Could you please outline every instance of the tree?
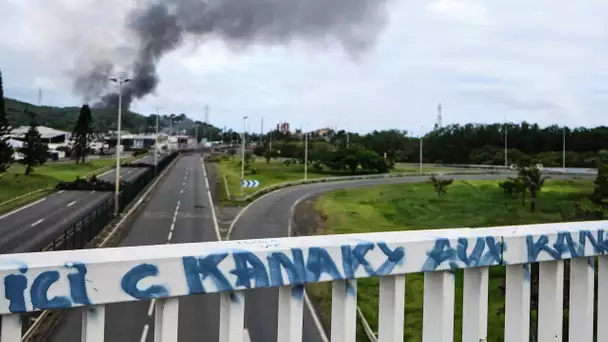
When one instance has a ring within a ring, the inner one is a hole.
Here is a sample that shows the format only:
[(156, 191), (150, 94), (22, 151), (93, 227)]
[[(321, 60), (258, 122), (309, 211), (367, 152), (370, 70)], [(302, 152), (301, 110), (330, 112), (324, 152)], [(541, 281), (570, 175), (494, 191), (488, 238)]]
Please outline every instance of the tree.
[(3, 87), (2, 74), (0, 70), (0, 173), (5, 172), (12, 163), (14, 161), (13, 156), (13, 149), (8, 140), (9, 140), (8, 133), (9, 135), (11, 131), (11, 127), (9, 124), (6, 113), (6, 107), (4, 101)]
[(29, 175), (33, 170), (33, 168), (44, 164), (48, 157), (48, 145), (42, 141), (40, 134), (37, 129), (38, 125), (36, 121), (36, 117), (34, 113), (29, 112), (26, 107), (26, 112), (30, 118), (30, 124), (29, 129), (25, 135), (24, 144), (19, 150), (24, 156), (22, 163), (26, 166), (25, 175)]
[(543, 176), (541, 170), (536, 167), (528, 167), (520, 169), (520, 175), (529, 193), (531, 198), (530, 211), (534, 212), (536, 208), (536, 201), (538, 193), (540, 192), (545, 182), (549, 177)]
[(73, 132), (72, 138), (74, 143), (74, 151), (77, 164), (80, 161), (84, 162), (89, 149), (90, 142), (93, 136), (93, 120), (91, 112), (89, 106), (85, 104), (82, 107), (76, 123), (74, 127)]
[(435, 177), (435, 175), (430, 176), (430, 180), (438, 197), (443, 197), (447, 193), (447, 189), (452, 183), (453, 185), (453, 179), (439, 179)]

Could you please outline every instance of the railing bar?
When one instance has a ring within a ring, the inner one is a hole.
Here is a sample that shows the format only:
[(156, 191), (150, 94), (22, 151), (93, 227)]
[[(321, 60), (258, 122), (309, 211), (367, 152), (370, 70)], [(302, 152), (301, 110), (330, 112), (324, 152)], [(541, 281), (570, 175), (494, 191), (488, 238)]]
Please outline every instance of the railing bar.
[(285, 286), (279, 288), (279, 300), (277, 338), (277, 342), (298, 342), (302, 341), (303, 307), (303, 296), (304, 290), (303, 285), (297, 285), (293, 286)]
[(350, 342), (356, 340), (357, 303), (357, 283), (356, 279), (351, 279), (347, 280), (335, 280), (332, 284), (332, 298), (331, 321), (331, 342)]
[(530, 299), (531, 281), (530, 264), (524, 264), (522, 265), (514, 265), (506, 267), (505, 316), (505, 342), (530, 342)]
[(489, 267), (482, 267), (480, 268), (464, 269), (463, 309), (462, 320), (462, 337), (463, 341), (487, 341), (488, 309), (488, 287)]
[(21, 318), (20, 314), (9, 314), (2, 316), (2, 322), (0, 334), (0, 342), (11, 342), (20, 341), (21, 339), (22, 328), (21, 323)]
[(179, 302), (177, 297), (164, 299), (156, 299), (154, 304), (155, 308), (154, 337), (154, 342), (177, 342), (178, 336), (178, 320)]
[(387, 276), (380, 278), (379, 293), (378, 342), (390, 342), (403, 341), (404, 323), (404, 313), (405, 299), (406, 279), (405, 275), (398, 275), (394, 276)]
[(89, 306), (81, 308), (82, 314), (82, 325), (81, 342), (104, 342), (105, 310), (105, 305), (96, 305), (94, 306)]
[(597, 329), (597, 341), (608, 341), (608, 329), (607, 329), (601, 325), (608, 320), (608, 291), (604, 290), (608, 288), (608, 255), (598, 257), (598, 287), (597, 296), (597, 317), (596, 321), (598, 322)]
[(454, 312), (455, 290), (455, 274), (451, 271), (440, 271), (438, 272), (429, 272), (424, 274), (423, 315), (423, 342), (452, 342), (454, 334)]
[(539, 263), (539, 278), (538, 311), (538, 341), (562, 341), (563, 315), (563, 292), (564, 270), (564, 264), (562, 260), (556, 261), (545, 261)]
[(572, 259), (570, 263), (570, 275), (569, 320), (569, 341), (584, 342), (593, 342), (593, 330), (594, 326), (593, 322), (594, 290), (594, 270), (595, 262), (594, 257), (585, 257), (581, 258)]
[(220, 327), (219, 342), (243, 342), (244, 338), (244, 319), (245, 299), (245, 295), (243, 291), (235, 291), (233, 292), (224, 292), (220, 293)]

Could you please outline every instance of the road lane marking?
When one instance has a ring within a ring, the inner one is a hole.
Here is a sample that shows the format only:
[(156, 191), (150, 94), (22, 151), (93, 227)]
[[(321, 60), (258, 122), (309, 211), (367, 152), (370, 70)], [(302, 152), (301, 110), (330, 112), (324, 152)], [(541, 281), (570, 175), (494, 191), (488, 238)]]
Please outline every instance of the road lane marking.
[(243, 342), (251, 342), (250, 335), (248, 331), (248, 329), (244, 329), (243, 334)]
[(68, 207), (70, 207), (76, 203), (76, 201), (74, 201), (70, 202), (67, 206)]
[(171, 230), (168, 235), (168, 242), (171, 241), (173, 232)]
[(184, 183), (183, 181), (182, 186), (185, 186), (185, 182)]
[(56, 193), (59, 194), (60, 194), (64, 192), (66, 190), (61, 190)]
[(140, 342), (146, 342), (148, 332), (149, 328), (149, 324), (146, 324), (144, 327), (140, 340)]
[(91, 193), (95, 193), (97, 191), (94, 190), (92, 191), (91, 192)]
[(222, 240), (217, 219), (214, 206), (213, 201), (210, 190), (208, 179), (204, 162), (202, 158), (201, 159), (201, 165), (203, 172), (203, 177), (205, 180), (206, 185), (207, 189), (206, 190), (209, 202), (212, 215), (212, 219), (214, 224), (214, 227), (218, 241), (222, 241)]
[(180, 192), (180, 194), (183, 194), (184, 190), (182, 189)]
[(41, 223), (41, 221), (42, 223), (44, 219), (39, 219), (39, 220), (35, 222), (32, 224), (31, 223), (31, 227), (33, 227)]
[(154, 308), (155, 303), (155, 299), (152, 299), (150, 303), (150, 305), (148, 311), (148, 316), (152, 316)]
[(23, 206), (22, 207), (0, 216), (0, 219), (2, 219), (9, 216), (21, 211), (25, 209), (35, 205), (47, 199), (47, 197), (44, 197), (40, 199), (27, 205)]

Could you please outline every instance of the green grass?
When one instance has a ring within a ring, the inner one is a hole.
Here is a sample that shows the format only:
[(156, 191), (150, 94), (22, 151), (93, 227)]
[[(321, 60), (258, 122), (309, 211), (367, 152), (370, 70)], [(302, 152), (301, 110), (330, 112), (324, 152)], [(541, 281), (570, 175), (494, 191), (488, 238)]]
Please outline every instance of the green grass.
[[(458, 181), (448, 188), (448, 194), (440, 200), (430, 184), (395, 184), (373, 188), (341, 190), (322, 195), (317, 202), (317, 209), (326, 219), (324, 234), (336, 234), (444, 228), (479, 227), (556, 222), (562, 221), (557, 207), (570, 206), (589, 195), (592, 190), (592, 183), (583, 181), (553, 181), (549, 180), (539, 196), (536, 213), (530, 213), (527, 208), (522, 207), (519, 199), (506, 199), (495, 181)], [(406, 278), (405, 341), (422, 341), (423, 274), (408, 274)], [(503, 341), (504, 315), (498, 311), (505, 303), (499, 288), (505, 276), (505, 268), (493, 266), (490, 270), (488, 325), (488, 342)], [(358, 281), (358, 304), (374, 331), (377, 331), (378, 309), (378, 279), (369, 278)], [(321, 307), (321, 312), (326, 321), (331, 315), (331, 283), (308, 285), (308, 291)], [(461, 341), (462, 310), (462, 271), (457, 271), (456, 276), (455, 341)], [(359, 328), (358, 341), (366, 341), (363, 331)]]
[[(13, 164), (6, 173), (0, 174), (0, 203), (8, 201), (12, 199), (40, 189), (49, 189), (54, 187), (59, 181), (72, 181), (79, 177), (83, 177), (101, 173), (110, 169), (115, 165), (115, 159), (95, 159), (83, 164), (67, 163), (51, 163), (35, 168), (33, 173), (29, 175), (24, 175), (25, 166), (18, 164)], [(49, 192), (40, 192), (15, 201), (0, 207), (0, 212), (5, 212), (17, 207), (28, 203), (42, 197)], [(126, 162), (134, 158), (125, 158)]]
[[(298, 164), (285, 165), (281, 160), (271, 160), (269, 164), (262, 158), (256, 158), (251, 167), (258, 169), (257, 174), (252, 174), (251, 171), (245, 171), (245, 179), (250, 180), (257, 180), (261, 183), (258, 188), (243, 188), (243, 195), (248, 195), (262, 188), (270, 186), (279, 183), (304, 179), (304, 165)], [(241, 186), (240, 188), (241, 169), (239, 164), (240, 158), (234, 157), (230, 160), (218, 163), (218, 167), (222, 176), (226, 176), (230, 193), (236, 197), (240, 196)], [(318, 172), (309, 167), (307, 174), (308, 179), (338, 176), (347, 176), (350, 174), (333, 172), (325, 170)], [(414, 166), (398, 164), (392, 172), (418, 172), (419, 168)], [(452, 169), (433, 167), (423, 168), (423, 172), (432, 172), (451, 171)], [(226, 199), (224, 187), (222, 179), (222, 199)]]

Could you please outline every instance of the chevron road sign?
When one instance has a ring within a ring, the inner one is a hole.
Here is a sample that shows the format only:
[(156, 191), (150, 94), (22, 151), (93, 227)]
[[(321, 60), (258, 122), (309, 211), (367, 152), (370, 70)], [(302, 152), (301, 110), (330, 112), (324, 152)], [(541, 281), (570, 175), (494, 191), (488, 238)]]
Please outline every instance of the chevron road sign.
[(258, 187), (260, 183), (256, 180), (243, 180), (242, 182), (242, 186), (245, 187), (250, 188), (254, 187)]

